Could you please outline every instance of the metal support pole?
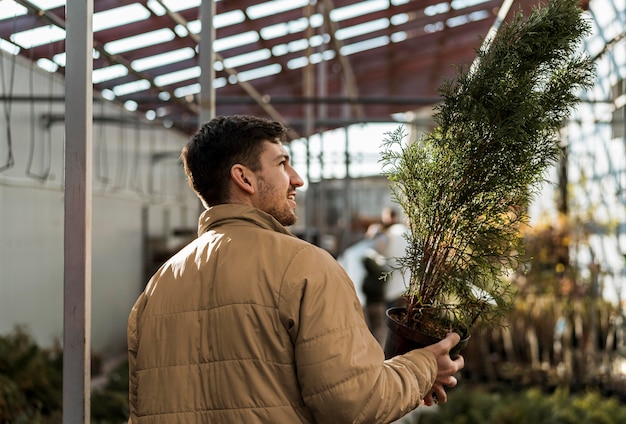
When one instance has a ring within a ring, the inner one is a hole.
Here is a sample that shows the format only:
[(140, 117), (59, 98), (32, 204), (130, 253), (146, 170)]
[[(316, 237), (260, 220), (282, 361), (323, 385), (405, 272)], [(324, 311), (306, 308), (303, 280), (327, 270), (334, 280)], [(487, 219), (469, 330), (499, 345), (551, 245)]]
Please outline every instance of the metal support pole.
[(216, 98), (214, 85), (215, 73), (214, 67), (215, 61), (215, 54), (213, 45), (216, 35), (213, 23), (213, 18), (216, 12), (215, 0), (202, 0), (200, 8), (200, 18), (202, 25), (202, 30), (200, 36), (200, 42), (199, 63), (201, 71), (200, 79), (200, 95), (199, 126), (216, 116)]
[(63, 393), (63, 424), (79, 424), (88, 423), (90, 419), (90, 389), (91, 261), (92, 165), (92, 64), (93, 34), (92, 26), (93, 0), (68, 0), (66, 8), (67, 22), (66, 41), (67, 63), (66, 67), (65, 138), (65, 206), (64, 233), (64, 274)]

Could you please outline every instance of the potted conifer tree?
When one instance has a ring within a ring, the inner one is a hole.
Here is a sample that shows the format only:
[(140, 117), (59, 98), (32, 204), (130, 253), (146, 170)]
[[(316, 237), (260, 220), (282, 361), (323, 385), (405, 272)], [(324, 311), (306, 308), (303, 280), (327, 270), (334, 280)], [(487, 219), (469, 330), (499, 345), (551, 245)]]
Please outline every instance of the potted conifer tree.
[[(502, 25), (497, 35), (477, 51), (477, 60), (471, 68), (459, 70), (455, 78), (443, 84), (439, 90), (444, 101), (435, 108), (436, 129), (408, 144), (402, 128), (387, 134), (383, 144), (383, 173), (388, 177), (395, 202), (403, 209), (408, 221), (407, 246), (404, 256), (395, 260), (408, 277), (405, 308), (393, 308), (387, 311), (388, 333), (385, 349), (387, 358), (433, 342), (456, 330), (467, 337), (475, 326), (496, 324), (513, 303), (514, 293), (507, 275), (518, 267), (522, 251), (519, 226), (526, 223), (528, 206), (546, 176), (547, 169), (557, 161), (561, 153), (559, 131), (564, 121), (578, 102), (578, 92), (593, 85), (594, 64), (578, 50), (583, 38), (591, 29), (577, 0), (548, 0), (544, 6), (534, 9), (527, 18), (519, 13), (508, 23)], [(416, 331), (431, 338), (422, 343)]]

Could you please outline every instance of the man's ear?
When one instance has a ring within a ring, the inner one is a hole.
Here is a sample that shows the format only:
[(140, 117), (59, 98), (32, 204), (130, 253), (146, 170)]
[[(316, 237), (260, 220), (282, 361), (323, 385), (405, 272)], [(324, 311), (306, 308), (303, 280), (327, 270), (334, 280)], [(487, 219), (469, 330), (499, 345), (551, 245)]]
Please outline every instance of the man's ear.
[(251, 170), (245, 166), (240, 164), (234, 164), (231, 168), (231, 177), (236, 186), (242, 190), (250, 194), (254, 194), (256, 190), (255, 186), (253, 183), (255, 177)]

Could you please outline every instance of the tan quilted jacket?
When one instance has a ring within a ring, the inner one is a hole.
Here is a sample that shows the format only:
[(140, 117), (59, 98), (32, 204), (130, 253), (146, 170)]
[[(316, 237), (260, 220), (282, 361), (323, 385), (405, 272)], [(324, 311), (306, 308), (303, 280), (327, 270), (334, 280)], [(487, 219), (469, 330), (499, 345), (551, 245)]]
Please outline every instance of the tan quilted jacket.
[(199, 237), (163, 265), (150, 281), (131, 311), (128, 326), (128, 346), (130, 365), (130, 424), (161, 423), (383, 423), (393, 421), (416, 407), (435, 381), (436, 361), (430, 352), (417, 350), (385, 362), (383, 351), (367, 329), (352, 282), (333, 257), (323, 250), (295, 237), (269, 215), (246, 205), (221, 205), (209, 209), (200, 218)]

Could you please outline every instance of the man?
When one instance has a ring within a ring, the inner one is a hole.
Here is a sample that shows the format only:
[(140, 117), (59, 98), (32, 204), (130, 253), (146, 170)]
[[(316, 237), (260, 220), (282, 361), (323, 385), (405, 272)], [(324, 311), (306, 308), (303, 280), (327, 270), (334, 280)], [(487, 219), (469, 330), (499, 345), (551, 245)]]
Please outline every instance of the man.
[(159, 269), (133, 307), (129, 318), (128, 337), (130, 385), (130, 423), (337, 423), (352, 422), (385, 423), (401, 417), (421, 403), (446, 402), (445, 386), (456, 386), (455, 373), (464, 366), (462, 358), (452, 362), (447, 352), (460, 338), (454, 333), (438, 344), (385, 361), (382, 349), (367, 328), (352, 282), (330, 254), (294, 236), (285, 227), (296, 222), (296, 189), (304, 184), (290, 163), (288, 154), (282, 143), (286, 129), (278, 123), (247, 116), (218, 117), (203, 125), (183, 150), (182, 159), (191, 185), (207, 209), (199, 219), (199, 236)]

